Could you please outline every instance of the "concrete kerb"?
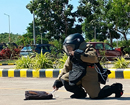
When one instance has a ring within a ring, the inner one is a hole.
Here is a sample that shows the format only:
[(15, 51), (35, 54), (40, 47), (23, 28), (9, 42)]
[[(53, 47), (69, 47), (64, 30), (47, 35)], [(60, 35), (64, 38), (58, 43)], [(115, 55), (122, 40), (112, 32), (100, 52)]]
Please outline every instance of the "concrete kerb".
[[(0, 77), (25, 77), (40, 78), (54, 78), (58, 77), (58, 76), (61, 71), (61, 69), (41, 69), (37, 70), (31, 69), (0, 69)], [(130, 69), (109, 69), (111, 72), (112, 73), (108, 75), (108, 78), (113, 78), (113, 79), (115, 78), (130, 79)]]
[(109, 69), (111, 72), (112, 73), (108, 75), (108, 78), (119, 78), (122, 79), (120, 78), (125, 79), (130, 79), (130, 69)]
[(10, 63), (4, 64), (0, 63), (0, 66), (5, 65), (16, 65), (14, 63)]
[(41, 69), (37, 70), (33, 69), (0, 69), (0, 77), (26, 77), (41, 78), (46, 78), (44, 77), (49, 78), (53, 78), (58, 76), (61, 71), (61, 69)]

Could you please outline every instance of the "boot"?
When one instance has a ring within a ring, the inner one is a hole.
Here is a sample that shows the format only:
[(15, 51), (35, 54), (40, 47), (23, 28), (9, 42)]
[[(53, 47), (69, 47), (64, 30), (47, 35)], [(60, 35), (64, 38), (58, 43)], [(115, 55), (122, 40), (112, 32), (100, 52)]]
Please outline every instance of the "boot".
[(70, 98), (85, 98), (87, 96), (85, 91), (82, 89), (80, 90), (79, 90), (70, 96)]
[(82, 85), (74, 85), (72, 86), (68, 84), (70, 83), (66, 81), (62, 79), (61, 80), (66, 90), (70, 92), (75, 93), (69, 97), (72, 98), (85, 98), (86, 97), (86, 93), (82, 87)]
[(115, 97), (118, 98), (122, 96), (123, 95), (123, 91), (122, 88), (123, 88), (122, 84), (118, 83), (115, 83), (111, 85), (112, 86), (107, 85), (102, 88), (99, 93), (97, 98), (95, 99), (102, 99), (107, 97), (114, 93), (115, 93)]
[(101, 99), (105, 98), (109, 96), (113, 93), (112, 90), (111, 86), (107, 85), (103, 87), (100, 91), (97, 98), (95, 99)]
[(113, 91), (114, 94), (115, 92), (115, 97), (118, 98), (122, 96), (123, 94), (123, 89), (122, 91), (123, 85), (120, 83), (115, 83), (111, 85), (111, 87)]

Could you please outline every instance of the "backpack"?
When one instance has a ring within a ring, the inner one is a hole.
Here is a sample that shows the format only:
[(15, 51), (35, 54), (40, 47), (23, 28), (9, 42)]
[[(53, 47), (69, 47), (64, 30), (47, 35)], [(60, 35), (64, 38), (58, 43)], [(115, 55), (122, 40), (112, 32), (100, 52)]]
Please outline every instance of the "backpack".
[(38, 99), (36, 100), (41, 99), (52, 99), (53, 97), (53, 96), (50, 92), (50, 94), (44, 91), (25, 91), (25, 100)]
[(95, 69), (98, 73), (98, 81), (102, 84), (106, 84), (106, 79), (107, 81), (108, 75), (112, 72), (110, 70), (106, 69), (103, 68), (100, 64), (101, 63), (95, 63), (94, 65)]

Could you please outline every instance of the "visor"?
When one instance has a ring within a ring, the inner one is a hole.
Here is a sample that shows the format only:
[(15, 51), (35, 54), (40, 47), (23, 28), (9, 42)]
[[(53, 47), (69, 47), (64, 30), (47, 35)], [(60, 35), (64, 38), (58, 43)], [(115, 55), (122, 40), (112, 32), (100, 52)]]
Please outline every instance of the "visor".
[(75, 45), (73, 44), (66, 44), (62, 46), (64, 47), (63, 48), (67, 55), (69, 56), (70, 55), (69, 52), (74, 51), (75, 47)]

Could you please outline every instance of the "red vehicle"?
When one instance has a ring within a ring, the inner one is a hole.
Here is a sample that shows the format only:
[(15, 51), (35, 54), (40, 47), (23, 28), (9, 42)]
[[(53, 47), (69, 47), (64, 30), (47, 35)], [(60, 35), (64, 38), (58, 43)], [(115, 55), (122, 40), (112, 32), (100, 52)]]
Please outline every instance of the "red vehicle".
[(121, 57), (122, 56), (122, 52), (118, 50), (112, 49), (114, 48), (110, 45), (106, 43), (100, 42), (87, 42), (91, 44), (92, 44), (94, 48), (95, 48), (99, 58), (100, 60), (103, 56), (100, 51), (105, 51), (105, 57), (109, 60), (113, 60), (117, 57)]

